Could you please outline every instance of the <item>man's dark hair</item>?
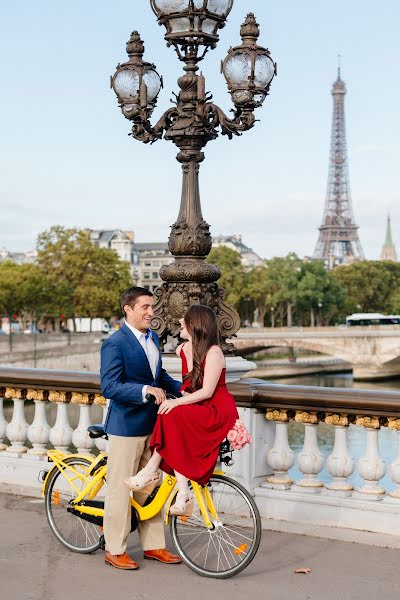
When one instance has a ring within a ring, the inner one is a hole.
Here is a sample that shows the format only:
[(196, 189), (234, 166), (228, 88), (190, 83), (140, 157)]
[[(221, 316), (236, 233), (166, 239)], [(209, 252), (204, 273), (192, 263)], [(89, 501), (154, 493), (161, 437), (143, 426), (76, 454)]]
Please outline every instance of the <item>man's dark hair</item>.
[(153, 296), (152, 292), (147, 289), (140, 287), (132, 287), (124, 291), (123, 291), (120, 297), (120, 302), (121, 310), (126, 318), (126, 314), (124, 310), (124, 306), (127, 305), (133, 307), (137, 301), (140, 296), (147, 296), (151, 297)]

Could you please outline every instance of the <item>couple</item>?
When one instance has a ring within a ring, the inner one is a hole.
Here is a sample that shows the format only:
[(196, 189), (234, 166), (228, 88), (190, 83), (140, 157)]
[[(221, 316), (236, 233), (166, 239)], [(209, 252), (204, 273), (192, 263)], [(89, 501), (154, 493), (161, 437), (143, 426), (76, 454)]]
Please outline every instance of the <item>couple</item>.
[[(153, 298), (151, 292), (143, 288), (133, 287), (122, 293), (120, 303), (125, 316), (125, 325), (104, 342), (101, 351), (101, 387), (103, 395), (110, 400), (105, 426), (109, 441), (104, 527), (106, 546), (105, 562), (119, 569), (136, 569), (140, 566), (126, 553), (127, 541), (130, 530), (130, 488), (138, 502), (144, 504), (147, 493), (160, 479), (160, 469), (177, 477), (178, 492), (175, 503), (170, 510), (171, 514), (179, 515), (190, 514), (193, 502), (188, 486), (188, 478), (205, 485), (212, 474), (218, 457), (220, 444), (234, 424), (238, 416), (234, 400), (225, 385), (225, 361), (219, 342), (217, 318), (213, 310), (202, 305), (192, 305), (181, 320), (181, 338), (188, 340), (176, 349), (182, 363), (183, 383), (173, 380), (162, 367), (158, 336), (149, 329), (153, 314)], [(145, 557), (169, 564), (180, 563), (180, 558), (166, 550), (162, 514), (160, 513), (153, 519), (139, 523), (139, 534)], [(171, 400), (166, 399), (166, 392), (178, 397)]]

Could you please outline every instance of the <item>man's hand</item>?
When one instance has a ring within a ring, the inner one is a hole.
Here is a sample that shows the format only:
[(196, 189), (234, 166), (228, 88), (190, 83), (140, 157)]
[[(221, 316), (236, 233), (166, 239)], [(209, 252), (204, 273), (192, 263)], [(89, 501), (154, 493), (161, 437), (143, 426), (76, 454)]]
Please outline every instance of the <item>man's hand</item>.
[(163, 403), (166, 399), (166, 395), (164, 390), (163, 389), (150, 386), (148, 386), (147, 390), (147, 394), (152, 394), (155, 398), (155, 404), (159, 405)]
[(166, 400), (166, 401), (162, 403), (158, 411), (158, 414), (167, 414), (172, 411), (175, 407), (179, 406), (181, 403), (179, 398), (175, 398), (175, 399)]

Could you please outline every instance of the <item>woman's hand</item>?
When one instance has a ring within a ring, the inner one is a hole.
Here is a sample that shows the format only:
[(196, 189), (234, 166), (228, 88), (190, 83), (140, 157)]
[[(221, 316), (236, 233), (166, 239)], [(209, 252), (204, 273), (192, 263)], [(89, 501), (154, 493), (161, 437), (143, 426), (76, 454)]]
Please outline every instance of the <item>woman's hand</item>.
[(180, 405), (180, 400), (181, 399), (177, 398), (175, 399), (165, 400), (160, 406), (158, 410), (158, 414), (167, 414), (173, 410), (176, 407)]

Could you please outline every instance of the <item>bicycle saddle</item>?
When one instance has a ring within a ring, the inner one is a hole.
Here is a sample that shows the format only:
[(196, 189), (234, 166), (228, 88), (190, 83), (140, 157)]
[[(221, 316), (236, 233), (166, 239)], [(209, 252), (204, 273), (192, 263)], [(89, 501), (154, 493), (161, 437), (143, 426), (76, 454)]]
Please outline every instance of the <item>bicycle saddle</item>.
[(89, 437), (92, 438), (98, 438), (106, 436), (106, 434), (104, 430), (104, 425), (102, 424), (95, 424), (88, 427), (87, 430), (89, 433)]

